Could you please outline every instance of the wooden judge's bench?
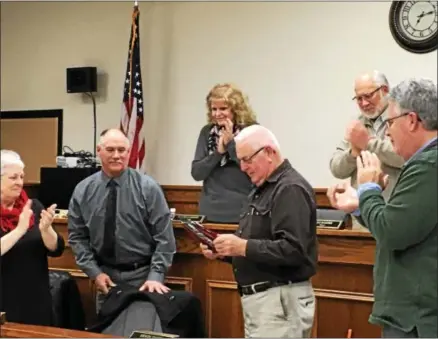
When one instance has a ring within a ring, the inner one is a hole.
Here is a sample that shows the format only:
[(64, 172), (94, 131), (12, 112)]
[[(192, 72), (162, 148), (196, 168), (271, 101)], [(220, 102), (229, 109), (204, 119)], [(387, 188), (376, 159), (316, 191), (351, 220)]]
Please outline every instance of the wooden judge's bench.
[[(313, 337), (346, 337), (349, 330), (352, 337), (368, 338), (373, 337), (380, 337), (380, 328), (367, 323), (373, 301), (372, 288), (373, 284), (372, 275), (374, 258), (375, 242), (368, 231), (356, 230), (333, 230), (319, 229), (318, 233), (319, 249), (319, 260), (318, 273), (312, 280), (317, 298)], [(218, 337), (227, 338), (244, 336), (243, 320), (240, 299), (231, 266), (221, 261), (211, 261), (204, 258), (199, 249), (199, 245), (189, 238), (180, 224), (175, 223), (174, 228), (177, 241), (177, 252), (172, 266), (167, 277), (166, 284), (174, 289), (181, 289), (193, 292), (201, 300), (204, 309), (206, 329), (209, 337)], [(68, 247), (61, 258), (50, 258), (50, 269), (66, 270), (75, 278), (81, 293), (82, 300), (89, 325), (95, 320), (94, 286), (83, 272), (77, 267), (70, 247)], [(169, 205), (176, 208), (177, 213), (197, 214), (200, 190), (200, 186), (162, 186)], [(234, 232), (236, 225), (210, 224), (206, 226), (218, 232)], [(324, 189), (315, 189), (319, 208), (329, 206)], [(54, 227), (67, 239), (67, 220), (57, 219)]]

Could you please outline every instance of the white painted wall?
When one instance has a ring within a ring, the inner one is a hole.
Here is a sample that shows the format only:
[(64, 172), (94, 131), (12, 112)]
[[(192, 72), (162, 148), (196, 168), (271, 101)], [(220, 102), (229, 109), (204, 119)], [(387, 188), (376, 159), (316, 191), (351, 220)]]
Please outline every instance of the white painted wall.
[[(437, 80), (437, 52), (421, 55), (406, 52), (397, 45), (391, 36), (388, 25), (389, 2), (348, 2), (214, 3), (190, 2), (183, 3), (141, 2), (140, 6), (141, 16), (141, 48), (146, 110), (145, 133), (147, 145), (146, 167), (161, 184), (195, 184), (190, 175), (190, 166), (199, 130), (205, 122), (204, 98), (211, 87), (218, 82), (233, 81), (247, 93), (261, 123), (272, 129), (279, 139), (284, 153), (315, 187), (326, 187), (335, 181), (328, 168), (330, 156), (343, 134), (346, 123), (359, 113), (353, 101), (353, 78), (364, 70), (378, 69), (386, 73), (391, 83), (396, 83), (407, 77), (424, 76)], [(65, 68), (76, 66), (97, 66), (102, 75), (97, 109), (99, 130), (119, 123), (132, 10), (132, 2), (2, 2), (1, 10), (1, 110), (62, 108), (64, 112), (64, 143), (76, 150), (93, 150), (92, 107), (90, 102), (81, 95), (66, 94)]]

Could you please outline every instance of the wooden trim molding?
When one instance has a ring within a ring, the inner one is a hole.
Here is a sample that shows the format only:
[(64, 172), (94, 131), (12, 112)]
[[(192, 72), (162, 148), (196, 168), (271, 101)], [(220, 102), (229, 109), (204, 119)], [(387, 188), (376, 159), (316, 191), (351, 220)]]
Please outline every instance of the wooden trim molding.
[[(177, 213), (193, 214), (197, 214), (199, 206), (198, 205), (202, 187), (201, 185), (161, 185), (166, 199), (170, 206), (176, 208)], [(327, 188), (314, 188), (314, 190), (318, 207), (323, 208), (332, 208), (326, 195), (327, 191)], [(32, 198), (37, 198), (39, 193), (39, 183), (35, 182), (26, 181), (24, 185), (28, 194)]]
[[(161, 185), (163, 191), (167, 200), (171, 206), (183, 208), (183, 210), (179, 213), (189, 213), (185, 211), (182, 205), (191, 205), (193, 210), (193, 208), (197, 209), (190, 212), (191, 213), (196, 214), (199, 200), (199, 197), (202, 189), (202, 185)], [(329, 201), (326, 195), (327, 191), (327, 188), (314, 188), (315, 193), (318, 207), (331, 208)]]
[(76, 269), (69, 269), (53, 267), (49, 267), (49, 270), (53, 270), (60, 271), (68, 272), (72, 277), (79, 278), (84, 278), (88, 279), (88, 277), (83, 271)]
[(333, 299), (364, 302), (370, 303), (374, 302), (373, 294), (369, 293), (353, 292), (347, 291), (343, 291), (327, 289), (314, 288), (316, 298)]
[(313, 338), (318, 338), (318, 301), (317, 296), (315, 299), (315, 303), (314, 318), (311, 332), (310, 337)]
[[(174, 285), (179, 285), (183, 287), (184, 291), (192, 292), (193, 280), (193, 278), (168, 276), (167, 278), (166, 276), (165, 283), (166, 283)], [(68, 272), (72, 277), (77, 278), (89, 279), (87, 275), (82, 271), (77, 269), (69, 269), (53, 267), (49, 267), (49, 270), (61, 271)], [(91, 280), (90, 278), (90, 282), (92, 282)]]
[(79, 331), (53, 327), (33, 325), (6, 322), (0, 329), (0, 336), (6, 338), (114, 338), (115, 336), (85, 331)]
[(228, 290), (233, 291), (237, 291), (237, 283), (232, 281), (212, 280), (206, 280), (206, 312), (208, 333), (208, 337), (211, 338), (212, 336), (212, 331), (213, 325), (212, 327), (213, 315), (213, 302), (212, 298), (214, 289)]
[(165, 280), (165, 284), (176, 285), (182, 286), (184, 291), (188, 292), (192, 292), (193, 283), (193, 279), (191, 278), (183, 277), (167, 276)]

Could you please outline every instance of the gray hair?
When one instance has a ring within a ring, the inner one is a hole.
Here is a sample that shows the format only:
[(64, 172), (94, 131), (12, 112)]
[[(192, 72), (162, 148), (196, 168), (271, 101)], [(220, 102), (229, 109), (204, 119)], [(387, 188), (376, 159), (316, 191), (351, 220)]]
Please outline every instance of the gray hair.
[(15, 165), (19, 166), (23, 169), (25, 167), (24, 163), (21, 159), (20, 155), (17, 153), (11, 150), (1, 150), (0, 158), (1, 160), (1, 174), (2, 176), (5, 172), (5, 168), (6, 166)]
[(100, 145), (104, 144), (106, 140), (108, 135), (112, 136), (115, 134), (123, 135), (126, 140), (128, 147), (130, 147), (130, 141), (126, 134), (120, 129), (118, 128), (110, 128), (103, 130), (100, 135), (100, 139), (99, 140), (98, 145)]
[(374, 72), (373, 70), (372, 78), (376, 85), (379, 86), (385, 86), (389, 87), (389, 83), (386, 76), (382, 73), (376, 70)]
[(256, 124), (244, 128), (241, 132), (239, 132), (234, 139), (236, 143), (238, 143), (248, 139), (254, 148), (259, 148), (269, 146), (273, 148), (280, 153), (280, 145), (276, 137), (271, 130), (263, 126)]
[(424, 78), (415, 79), (411, 78), (401, 82), (390, 91), (389, 95), (389, 99), (397, 103), (401, 111), (400, 114), (407, 112), (415, 112), (418, 116), (426, 130), (438, 130), (437, 111), (437, 85), (432, 80)]

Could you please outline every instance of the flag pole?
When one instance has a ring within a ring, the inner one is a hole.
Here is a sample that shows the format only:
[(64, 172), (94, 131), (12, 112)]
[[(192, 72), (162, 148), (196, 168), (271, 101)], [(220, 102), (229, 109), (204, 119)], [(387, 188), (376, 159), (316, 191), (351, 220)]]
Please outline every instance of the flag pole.
[[(131, 35), (132, 33), (132, 38), (130, 48), (129, 65), (130, 69), (130, 74), (129, 72), (130, 77), (129, 92), (129, 109), (131, 112), (132, 108), (131, 102), (132, 94), (132, 76), (133, 78), (132, 69), (132, 65), (133, 51), (135, 43), (137, 36), (136, 32), (137, 28), (135, 22), (136, 18), (138, 14), (138, 7), (136, 11), (135, 9), (133, 14), (132, 21), (132, 30)], [(137, 3), (137, 1), (134, 2)]]
[(132, 18), (130, 34), (128, 55), (126, 69), (126, 73), (124, 78), (123, 101), (120, 123), (121, 127), (129, 139), (131, 145), (128, 165), (133, 168), (137, 168), (143, 172), (143, 161), (145, 157), (145, 149), (144, 126), (143, 95), (141, 71), (140, 63), (139, 18), (140, 14), (138, 6), (139, 1), (134, 1), (135, 5), (132, 11)]

